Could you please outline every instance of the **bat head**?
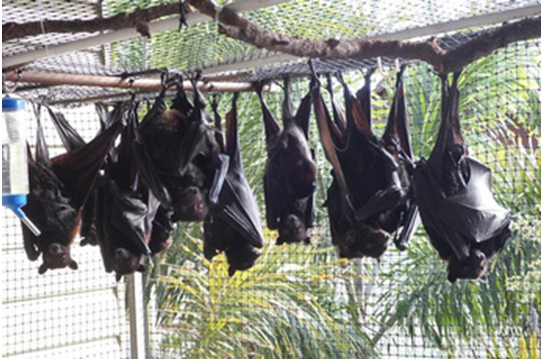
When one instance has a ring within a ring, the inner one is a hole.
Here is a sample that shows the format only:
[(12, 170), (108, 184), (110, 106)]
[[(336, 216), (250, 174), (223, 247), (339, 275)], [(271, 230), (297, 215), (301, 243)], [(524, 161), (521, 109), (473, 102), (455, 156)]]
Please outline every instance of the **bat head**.
[(486, 269), (487, 262), (487, 258), (483, 252), (479, 250), (475, 249), (471, 249), (470, 254), (468, 258), (464, 260), (459, 260), (455, 255), (449, 260), (448, 271), (448, 279), (452, 284), (458, 279), (478, 279), (482, 277)]
[(178, 201), (174, 201), (175, 206), (174, 213), (172, 217), (172, 221), (203, 221), (208, 213), (208, 207), (205, 198), (205, 196), (197, 186), (190, 186), (183, 190), (179, 197)]
[(171, 236), (171, 228), (158, 223), (154, 222), (152, 231), (151, 238), (148, 245), (153, 255), (161, 252), (167, 249), (171, 246), (173, 242), (173, 238)]
[(245, 243), (241, 243), (230, 247), (225, 250), (225, 254), (227, 258), (229, 265), (229, 276), (232, 277), (236, 271), (241, 270), (246, 270), (250, 268), (255, 264), (256, 260), (260, 255), (255, 249), (254, 247), (249, 244)]
[(58, 269), (68, 267), (74, 270), (78, 270), (78, 264), (71, 258), (70, 249), (71, 251), (70, 245), (64, 245), (57, 243), (52, 243), (47, 247), (43, 253), (43, 262), (38, 271), (40, 275), (43, 274), (49, 269)]
[(380, 229), (376, 229), (364, 224), (358, 224), (357, 229), (351, 229), (347, 231), (340, 246), (340, 256), (349, 258), (362, 257), (370, 257), (378, 259), (382, 256), (387, 249), (390, 238), (390, 235), (386, 232)]
[(277, 245), (281, 245), (283, 243), (294, 243), (303, 242), (307, 244), (311, 241), (307, 235), (307, 229), (305, 224), (303, 220), (298, 216), (294, 214), (290, 214), (282, 219), (279, 225), (279, 236), (277, 240)]
[(141, 255), (137, 255), (124, 248), (116, 248), (113, 259), (113, 269), (116, 274), (116, 279), (118, 282), (123, 275), (131, 274), (137, 271), (142, 272), (146, 269), (140, 263)]

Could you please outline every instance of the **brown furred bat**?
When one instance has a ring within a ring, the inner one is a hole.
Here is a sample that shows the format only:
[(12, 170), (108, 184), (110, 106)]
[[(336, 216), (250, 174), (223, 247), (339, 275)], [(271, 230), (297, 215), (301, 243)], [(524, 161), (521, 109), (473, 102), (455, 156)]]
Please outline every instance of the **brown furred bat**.
[[(86, 143), (78, 133), (69, 123), (61, 112), (55, 111), (48, 106), (44, 105), (47, 109), (64, 147), (68, 152), (77, 150), (79, 148), (83, 147)], [(89, 196), (83, 208), (82, 223), (80, 231), (81, 242), (79, 243), (83, 246), (89, 244), (94, 246), (99, 244), (98, 242), (95, 225), (95, 212), (94, 208), (96, 193), (96, 187), (94, 187)], [(100, 184), (100, 174), (96, 182)], [(104, 114), (99, 113), (99, 116), (105, 116), (105, 112)]]
[(29, 182), (30, 192), (28, 196), (28, 201), (23, 210), (34, 224), (41, 230), (41, 235), (36, 237), (23, 225), (23, 238), (27, 255), (30, 260), (36, 260), (42, 253), (43, 261), (39, 268), (39, 273), (43, 274), (49, 269), (55, 269), (69, 267), (75, 270), (78, 266), (70, 254), (71, 246), (81, 227), (82, 219), (82, 209), (93, 187), (104, 159), (120, 130), (122, 125), (118, 123), (114, 124), (108, 129), (97, 136), (89, 143), (72, 151), (50, 158), (46, 144), (39, 116), (37, 116), (37, 139), (35, 155), (33, 158), (29, 147), (28, 154)]
[(308, 131), (311, 108), (311, 93), (304, 97), (296, 115), (293, 114), (290, 96), (289, 81), (285, 77), (285, 97), (283, 107), (283, 129), (281, 130), (264, 100), (262, 88), (263, 84), (257, 84), (256, 88), (263, 110), (266, 133), (268, 157), (263, 181), (265, 195), (267, 227), (273, 230), (277, 229), (280, 233), (276, 244), (303, 242), (307, 244), (311, 241), (306, 231), (313, 226), (314, 217), (313, 196), (315, 189), (316, 166), (313, 160), (312, 152), (308, 145)]
[(422, 159), (416, 165), (414, 176), (414, 185), (422, 222), (432, 244), (441, 258), (448, 262), (448, 280), (453, 283), (459, 278), (478, 279), (483, 276), (488, 262), (494, 254), (502, 248), (511, 233), (509, 229), (511, 218), (510, 212), (498, 204), (492, 195), (490, 179), (492, 173), (488, 167), (470, 156), (461, 134), (459, 115), (459, 99), (458, 80), (461, 72), (456, 72), (450, 86), (447, 75), (441, 75), (442, 83), (442, 118), (436, 143), (428, 160)]

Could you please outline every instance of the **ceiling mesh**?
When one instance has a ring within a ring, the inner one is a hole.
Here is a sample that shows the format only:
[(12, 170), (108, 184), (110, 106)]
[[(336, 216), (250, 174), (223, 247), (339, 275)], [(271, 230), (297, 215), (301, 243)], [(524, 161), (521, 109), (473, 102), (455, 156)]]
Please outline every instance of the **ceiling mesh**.
[[(293, 0), (266, 8), (245, 12), (242, 16), (262, 27), (289, 35), (314, 39), (350, 39), (371, 36), (380, 36), (401, 31), (431, 26), (457, 20), (533, 6), (539, 4), (539, 0), (488, 0), (484, 1), (466, 0), (453, 1), (437, 0), (409, 0), (400, 2), (396, 0)], [(249, 60), (264, 59), (275, 54), (218, 34), (214, 20), (189, 26), (181, 31), (174, 29), (154, 34), (150, 39), (140, 37), (55, 56), (43, 57), (22, 67), (23, 71), (37, 71), (116, 76), (123, 74), (152, 69), (208, 69), (227, 64), (242, 64)], [(103, 16), (111, 16), (123, 11), (132, 12), (137, 6), (146, 7), (166, 2), (130, 1), (34, 1), (4, 0), (2, 23), (54, 19), (62, 20), (87, 19)], [(50, 33), (2, 42), (3, 58), (10, 57), (41, 49), (50, 52), (54, 47), (99, 34), (94, 33), (62, 34)], [(33, 90), (32, 96), (37, 93), (41, 96), (54, 93), (57, 101), (71, 100), (78, 101), (89, 98), (112, 96), (127, 91), (86, 87), (55, 86), (53, 93), (50, 86), (43, 91), (35, 91), (38, 84), (26, 84), (18, 91)], [(266, 65), (249, 65), (242, 70), (251, 72), (237, 81), (250, 81), (277, 78), (283, 74), (304, 75), (308, 73), (307, 62), (300, 60), (286, 63)], [(375, 66), (375, 60), (358, 61), (350, 60), (317, 62), (317, 71), (322, 72), (345, 71)], [(484, 28), (478, 27), (458, 30), (448, 34), (433, 33), (428, 35), (440, 36), (443, 49), (450, 49), (468, 40)], [(391, 64), (392, 59), (382, 59), (385, 65)], [(227, 1), (218, 1), (224, 5)]]

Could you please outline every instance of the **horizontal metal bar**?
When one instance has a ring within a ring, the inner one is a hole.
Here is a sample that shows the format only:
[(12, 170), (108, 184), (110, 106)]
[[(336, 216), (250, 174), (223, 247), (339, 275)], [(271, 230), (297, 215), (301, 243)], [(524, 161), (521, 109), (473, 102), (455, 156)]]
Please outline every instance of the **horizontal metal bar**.
[(7, 300), (3, 299), (2, 302), (3, 305), (7, 304), (18, 303), (22, 303), (30, 301), (49, 299), (69, 296), (97, 292), (101, 291), (114, 290), (119, 286), (116, 283), (115, 285), (104, 287), (105, 286), (85, 290), (66, 292), (60, 293), (48, 294), (41, 296), (36, 296), (19, 299), (13, 300)]
[[(143, 78), (135, 79), (128, 77), (100, 76), (94, 75), (86, 75), (66, 73), (55, 73), (31, 71), (24, 71), (20, 73), (12, 70), (5, 73), (5, 80), (14, 82), (25, 83), (38, 83), (42, 85), (64, 85), (87, 86), (118, 88), (140, 89), (147, 91), (159, 91), (162, 87), (161, 79), (153, 79)], [(240, 92), (253, 91), (253, 84), (246, 82), (198, 81), (198, 86), (201, 91), (225, 92)], [(183, 87), (187, 90), (193, 90), (191, 81), (183, 81)], [(273, 91), (274, 87), (268, 86), (264, 91)]]

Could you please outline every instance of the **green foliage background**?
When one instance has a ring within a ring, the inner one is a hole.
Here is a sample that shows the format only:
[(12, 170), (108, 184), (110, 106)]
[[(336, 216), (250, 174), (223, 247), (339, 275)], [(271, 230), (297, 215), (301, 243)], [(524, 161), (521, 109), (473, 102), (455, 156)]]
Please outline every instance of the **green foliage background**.
[[(331, 181), (314, 122), (309, 143), (317, 150), (318, 184), (316, 203), (316, 226), (312, 232), (312, 245), (274, 246), (276, 233), (266, 231), (267, 242), (255, 268), (228, 278), (224, 256), (209, 262), (202, 258), (201, 224), (179, 224), (176, 229), (174, 246), (156, 261), (157, 265), (146, 278), (148, 301), (154, 310), (151, 320), (159, 331), (152, 336), (158, 358), (363, 358), (389, 355), (403, 357), (424, 355), (448, 357), (531, 358), (540, 356), (541, 274), (541, 223), (540, 214), (541, 180), (540, 42), (525, 42), (512, 45), (468, 66), (460, 79), (460, 116), (464, 138), (472, 155), (489, 165), (493, 172), (494, 192), (499, 202), (514, 214), (513, 234), (503, 251), (491, 262), (486, 282), (462, 281), (453, 284), (447, 283), (444, 262), (440, 260), (420, 226), (406, 253), (390, 248), (381, 265), (370, 259), (347, 261), (338, 259), (331, 245), (325, 208), (325, 191)], [(181, 35), (175, 30), (158, 33), (149, 40), (139, 38), (112, 44), (112, 64), (125, 68), (157, 68), (184, 69), (250, 58), (256, 54), (256, 49), (218, 35), (212, 22), (186, 28)], [(287, 34), (303, 37), (355, 37), (378, 29), (365, 18), (361, 6), (343, 13), (332, 4), (323, 8), (321, 0), (294, 2), (248, 14), (251, 20)], [(413, 145), (417, 157), (428, 156), (433, 146), (439, 125), (441, 95), (439, 78), (426, 65), (416, 63), (409, 66), (405, 76)], [(246, 175), (264, 215), (262, 180), (266, 157), (262, 116), (256, 94), (243, 93), (238, 102), (243, 160)], [(372, 79), (385, 89), (373, 98), (373, 124), (376, 134), (383, 131), (393, 95), (394, 69), (385, 69), (376, 73)], [(149, 2), (114, 1), (110, 12), (130, 11)], [(268, 94), (265, 98), (278, 118), (281, 112), (282, 94)], [(347, 82), (355, 91), (364, 83), (361, 73), (344, 74)], [(295, 105), (308, 90), (307, 80), (294, 82)], [(230, 108), (231, 94), (222, 94), (220, 98), (220, 113), (224, 116)], [(384, 25), (404, 19), (395, 12), (381, 19)], [(311, 14), (316, 21), (302, 21), (286, 14)], [(342, 91), (335, 83), (336, 102), (342, 104)], [(321, 26), (323, 18), (329, 20), (326, 28)]]
[[(465, 139), (472, 155), (487, 163), (493, 169), (493, 186), (497, 199), (514, 214), (513, 235), (503, 250), (491, 263), (486, 282), (464, 280), (452, 285), (446, 281), (445, 263), (440, 260), (420, 226), (406, 253), (390, 250), (380, 266), (371, 259), (350, 262), (338, 259), (330, 243), (326, 213), (323, 207), (324, 191), (329, 184), (329, 165), (325, 163), (314, 123), (311, 135), (311, 145), (317, 149), (317, 160), (320, 170), (317, 204), (317, 226), (313, 231), (313, 245), (274, 246), (275, 233), (266, 231), (267, 243), (256, 266), (231, 278), (227, 277), (225, 260), (222, 256), (210, 263), (202, 258), (200, 224), (182, 224), (177, 227), (175, 245), (162, 258), (149, 283), (156, 288), (157, 326), (167, 330), (159, 345), (163, 355), (196, 358), (361, 358), (392, 354), (409, 356), (421, 343), (439, 356), (531, 357), (540, 354), (541, 273), (540, 208), (541, 185), (540, 126), (538, 47), (518, 45), (522, 50), (508, 49), (476, 62), (465, 69), (460, 82), (460, 115)], [(406, 78), (413, 145), (417, 156), (428, 156), (437, 134), (440, 103), (439, 80), (427, 66), (414, 64), (408, 67)], [(240, 96), (240, 131), (246, 175), (264, 214), (263, 197), (261, 180), (266, 158), (261, 110), (255, 95), (248, 93)], [(386, 69), (383, 82), (387, 97), (374, 96), (374, 123), (377, 134), (383, 129), (392, 97), (393, 69)], [(267, 99), (273, 111), (280, 117), (282, 94), (269, 94)], [(296, 104), (307, 91), (306, 80), (295, 83)], [(223, 94), (220, 100), (221, 115), (229, 111), (231, 95)], [(352, 73), (346, 78), (355, 90), (361, 85), (361, 75)], [(394, 350), (394, 339), (406, 339), (413, 344)], [(513, 129), (520, 129), (526, 139), (515, 138)]]

